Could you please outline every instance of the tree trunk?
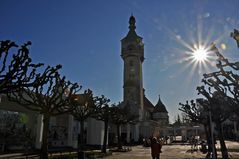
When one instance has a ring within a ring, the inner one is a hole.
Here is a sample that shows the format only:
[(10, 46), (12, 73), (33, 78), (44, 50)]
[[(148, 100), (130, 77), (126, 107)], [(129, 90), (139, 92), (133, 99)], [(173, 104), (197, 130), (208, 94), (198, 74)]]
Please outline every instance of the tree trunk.
[(105, 121), (104, 122), (104, 138), (103, 142), (102, 153), (106, 153), (107, 143), (108, 129), (108, 120), (107, 120)]
[(4, 132), (3, 139), (2, 152), (6, 152), (7, 143), (6, 138), (7, 140), (7, 135), (8, 131), (6, 127), (5, 129), (6, 129)]
[(210, 155), (212, 152), (212, 144), (210, 142), (210, 133), (209, 129), (208, 124), (204, 124), (204, 128), (207, 142), (208, 148), (207, 152), (207, 156), (211, 156)]
[(215, 135), (214, 137), (214, 143), (213, 147), (214, 145), (215, 155), (215, 159), (217, 159), (218, 154), (217, 156), (216, 142)]
[(121, 125), (117, 125), (117, 129), (118, 143), (118, 149), (122, 149), (121, 139), (120, 126)]
[(80, 121), (80, 136), (78, 136), (78, 159), (85, 159), (85, 155), (83, 150), (84, 148), (84, 121)]
[(214, 145), (212, 145), (212, 139), (210, 129), (211, 129), (209, 125), (207, 124), (203, 125), (205, 126), (205, 131), (207, 139), (208, 148), (208, 152), (205, 158), (208, 159), (212, 157), (213, 153), (213, 148), (214, 146), (215, 154), (215, 159), (217, 159), (217, 152), (215, 144), (216, 141), (214, 137)]
[(222, 128), (222, 124), (221, 123), (217, 123), (217, 125), (219, 132), (218, 134), (221, 148), (222, 158), (224, 159), (228, 159), (229, 157), (228, 156), (228, 152), (225, 142)]
[(43, 159), (48, 159), (48, 140), (49, 126), (50, 116), (47, 114), (43, 114), (43, 134), (42, 138), (41, 153), (40, 158)]

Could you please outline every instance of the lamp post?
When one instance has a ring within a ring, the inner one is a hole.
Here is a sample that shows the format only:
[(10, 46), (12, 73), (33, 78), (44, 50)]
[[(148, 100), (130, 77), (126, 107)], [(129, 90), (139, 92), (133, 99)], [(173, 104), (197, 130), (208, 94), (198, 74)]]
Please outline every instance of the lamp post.
[(215, 152), (215, 145), (213, 131), (212, 122), (211, 107), (210, 105), (209, 108), (209, 125), (211, 136), (212, 150), (212, 155), (213, 159), (216, 159)]
[(209, 118), (209, 128), (211, 140), (212, 156), (213, 159), (216, 159), (216, 155), (215, 151), (216, 153), (215, 146), (213, 131), (212, 123), (212, 119), (211, 108), (212, 110), (211, 104), (208, 104), (208, 106), (206, 110), (207, 111), (203, 111), (206, 109), (203, 108), (203, 104), (200, 103), (203, 102), (203, 99), (197, 99), (199, 105), (201, 105), (201, 110), (203, 114), (203, 116), (207, 118), (208, 116)]

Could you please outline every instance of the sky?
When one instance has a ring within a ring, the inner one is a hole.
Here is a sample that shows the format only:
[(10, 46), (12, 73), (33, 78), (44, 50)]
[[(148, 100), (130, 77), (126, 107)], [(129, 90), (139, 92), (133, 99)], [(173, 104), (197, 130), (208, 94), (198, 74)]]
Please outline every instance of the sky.
[(215, 60), (210, 56), (203, 62), (197, 62), (191, 56), (194, 49), (198, 47), (206, 48), (211, 42), (215, 42), (221, 53), (231, 60), (239, 60), (235, 42), (230, 36), (230, 32), (239, 27), (239, 13), (238, 11), (239, 1), (235, 0), (140, 0), (50, 0), (43, 0), (39, 1), (27, 0), (1, 0), (0, 7), (0, 40), (10, 40), (14, 41), (18, 44), (22, 44), (27, 41), (31, 41), (30, 55), (35, 63), (41, 62), (53, 66), (59, 64), (63, 66), (61, 73), (67, 77), (70, 81), (79, 83), (83, 86), (82, 90), (90, 88), (97, 95), (104, 95), (114, 103), (122, 102), (123, 96), (123, 61), (120, 56), (121, 46), (120, 40), (125, 37), (128, 31), (128, 20), (132, 13), (136, 19), (136, 31), (139, 36), (143, 37), (143, 41), (145, 45), (145, 60), (143, 64), (143, 83), (147, 98), (155, 105), (160, 95), (162, 101), (166, 106), (172, 122), (180, 112), (178, 103), (193, 99), (200, 98), (197, 94), (196, 87), (202, 85), (201, 81), (203, 73), (212, 72), (215, 68)]

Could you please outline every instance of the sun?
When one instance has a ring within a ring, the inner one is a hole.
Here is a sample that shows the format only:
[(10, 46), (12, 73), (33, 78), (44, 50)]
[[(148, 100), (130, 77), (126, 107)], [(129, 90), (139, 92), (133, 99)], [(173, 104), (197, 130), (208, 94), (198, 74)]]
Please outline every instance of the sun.
[(218, 45), (220, 45), (222, 50), (226, 50), (227, 48), (225, 44), (220, 40), (224, 39), (224, 33), (220, 36), (216, 35), (214, 31), (217, 30), (213, 27), (204, 30), (203, 25), (203, 19), (199, 18), (196, 25), (190, 25), (190, 29), (185, 32), (180, 32), (176, 30), (174, 31), (168, 29), (169, 33), (176, 42), (174, 47), (175, 53), (172, 57), (174, 59), (170, 61), (170, 65), (176, 64), (178, 71), (172, 76), (174, 77), (182, 75), (185, 75), (185, 82), (188, 86), (189, 83), (199, 82), (201, 85), (201, 81), (196, 79), (201, 79), (203, 76), (203, 74), (214, 71), (217, 63), (217, 58), (211, 46), (212, 42)]
[(198, 48), (194, 50), (193, 50), (192, 54), (194, 55), (192, 55), (195, 61), (196, 60), (198, 62), (203, 62), (208, 59), (208, 51), (206, 49), (199, 47), (201, 48)]
[(204, 44), (197, 42), (199, 43), (190, 44), (192, 45), (188, 44), (186, 45), (188, 46), (186, 50), (183, 50), (184, 56), (183, 58), (186, 65), (185, 64), (184, 69), (189, 68), (190, 68), (192, 76), (195, 71), (197, 71), (199, 75), (200, 74), (207, 72), (209, 72), (211, 68), (213, 68), (215, 63), (214, 62), (215, 58), (214, 55), (210, 49), (211, 48), (210, 45), (206, 44)]

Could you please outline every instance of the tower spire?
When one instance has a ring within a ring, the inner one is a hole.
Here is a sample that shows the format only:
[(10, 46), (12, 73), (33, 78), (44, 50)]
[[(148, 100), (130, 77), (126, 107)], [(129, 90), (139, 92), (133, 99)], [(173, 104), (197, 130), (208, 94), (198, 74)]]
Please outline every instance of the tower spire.
[(135, 24), (136, 22), (135, 18), (132, 13), (129, 19), (129, 27), (130, 31), (134, 31), (136, 28)]
[(157, 104), (155, 106), (154, 112), (163, 112), (168, 113), (168, 112), (165, 106), (162, 102), (160, 98), (160, 94), (159, 97)]

